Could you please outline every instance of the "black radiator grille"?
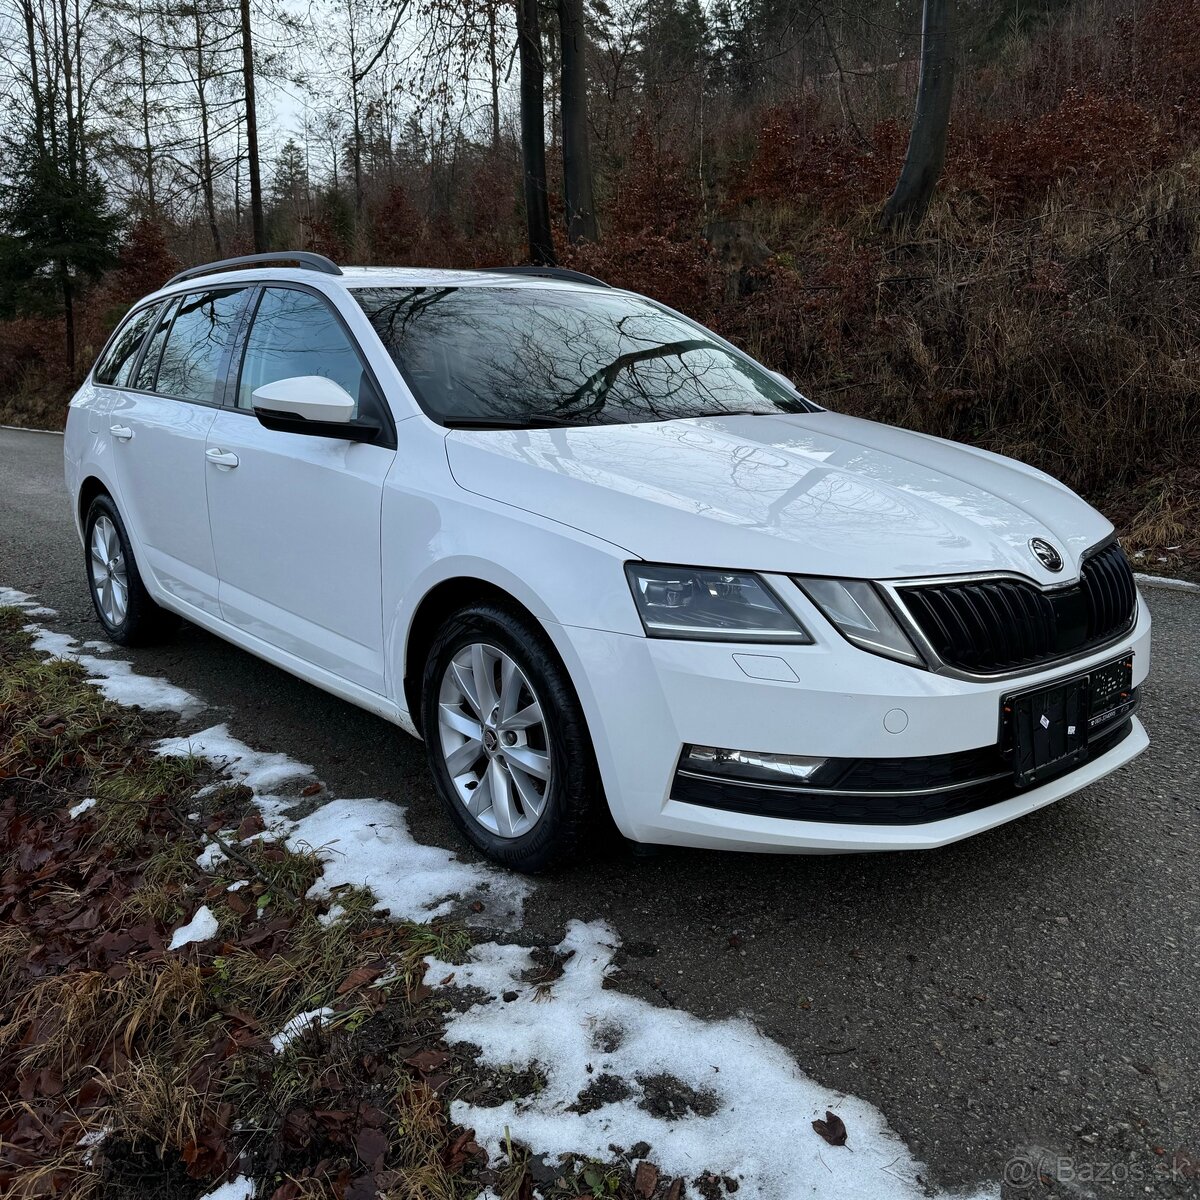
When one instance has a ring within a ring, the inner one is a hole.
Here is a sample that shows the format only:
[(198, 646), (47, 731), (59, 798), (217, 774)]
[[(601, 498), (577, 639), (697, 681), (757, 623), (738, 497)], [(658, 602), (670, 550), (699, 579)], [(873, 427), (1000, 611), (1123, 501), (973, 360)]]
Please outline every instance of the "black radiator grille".
[(903, 589), (902, 595), (914, 620), (943, 662), (967, 671), (986, 674), (1007, 671), (1080, 653), (1109, 641), (1132, 626), (1136, 610), (1136, 589), (1130, 565), (1118, 544), (1112, 543), (1084, 560), (1078, 583), (1046, 592), (1029, 582), (1014, 579), (978, 580)]

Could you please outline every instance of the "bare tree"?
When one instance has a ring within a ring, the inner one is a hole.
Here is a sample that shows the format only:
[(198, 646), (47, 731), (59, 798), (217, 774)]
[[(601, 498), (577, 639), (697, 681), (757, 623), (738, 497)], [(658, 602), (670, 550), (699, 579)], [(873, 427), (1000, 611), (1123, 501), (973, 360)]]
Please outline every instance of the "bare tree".
[(536, 264), (553, 265), (556, 261), (551, 234), (546, 177), (544, 107), (544, 65), (537, 0), (517, 0), (517, 33), (520, 68), (520, 109), (524, 191), (530, 261)]
[(153, 221), (157, 216), (157, 204), (155, 184), (155, 151), (151, 136), (151, 124), (150, 75), (148, 67), (148, 52), (145, 14), (142, 0), (137, 0), (136, 8), (137, 34), (136, 42), (138, 69), (139, 111), (144, 161), (147, 214)]
[(193, 78), (197, 96), (199, 171), (203, 203), (215, 254), (219, 257), (222, 253), (222, 239), (217, 217), (214, 180), (215, 172), (208, 92), (210, 68), (206, 56), (206, 42), (199, 2), (191, 6), (195, 38), (195, 70)]
[(917, 224), (923, 218), (943, 169), (954, 83), (955, 35), (955, 0), (925, 0), (923, 7), (921, 65), (915, 113), (906, 156), (898, 181), (882, 212), (881, 225), (886, 228)]
[(250, 0), (240, 0), (240, 27), (247, 144), (246, 148), (249, 183), (253, 245), (256, 252), (262, 252), (267, 249), (262, 194), (255, 95), (255, 73), (251, 23)]
[(485, 13), (487, 32), (487, 50), (491, 99), (490, 117), (491, 121), (491, 146), (493, 154), (499, 154), (501, 143), (500, 108), (500, 74), (498, 54), (497, 21), (497, 7), (496, 0), (486, 0)]
[(564, 189), (568, 238), (571, 243), (597, 240), (598, 232), (593, 193), (593, 177), (589, 141), (587, 106), (586, 33), (584, 25), (583, 0), (557, 0), (561, 43), (561, 118), (563, 145)]

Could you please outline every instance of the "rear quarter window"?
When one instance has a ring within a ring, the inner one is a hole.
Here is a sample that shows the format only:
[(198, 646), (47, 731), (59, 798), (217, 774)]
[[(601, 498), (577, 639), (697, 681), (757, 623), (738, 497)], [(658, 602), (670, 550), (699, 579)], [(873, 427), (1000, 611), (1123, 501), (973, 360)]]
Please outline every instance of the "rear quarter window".
[(125, 386), (129, 384), (139, 350), (159, 308), (159, 305), (150, 305), (131, 314), (120, 327), (105, 349), (93, 373), (94, 383), (112, 386)]
[(137, 369), (137, 375), (134, 386), (137, 390), (149, 391), (153, 390), (164, 343), (178, 301), (177, 297), (167, 301), (159, 311), (154, 327)]

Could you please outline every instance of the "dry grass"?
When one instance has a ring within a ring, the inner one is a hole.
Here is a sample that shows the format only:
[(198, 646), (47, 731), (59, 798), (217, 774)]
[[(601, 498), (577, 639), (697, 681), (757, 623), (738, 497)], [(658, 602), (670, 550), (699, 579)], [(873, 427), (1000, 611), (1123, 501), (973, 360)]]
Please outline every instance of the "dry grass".
[(65, 427), (72, 389), (54, 386), (47, 381), (40, 370), (30, 368), (15, 391), (0, 395), (0, 424), (29, 429), (57, 431)]
[[(105, 701), (71, 664), (48, 662), (31, 652), (17, 613), (0, 611), (0, 843), (7, 864), (0, 876), (0, 1144), (0, 1192), (17, 1197), (103, 1195), (114, 1185), (113, 1170), (132, 1157), (164, 1172), (161, 1186), (173, 1195), (180, 1170), (203, 1182), (243, 1168), (272, 1172), (285, 1197), (340, 1195), (351, 1176), (366, 1170), (355, 1148), (360, 1121), (376, 1122), (386, 1149), (376, 1165), (391, 1195), (453, 1200), (477, 1193), (475, 1157), (445, 1153), (454, 1135), (443, 1100), (402, 1057), (437, 1041), (440, 1012), (421, 985), (423, 955), (460, 960), (471, 944), (463, 928), (445, 921), (424, 925), (379, 920), (372, 894), (360, 888), (340, 891), (341, 918), (322, 925), (321, 907), (302, 898), (321, 869), (317, 857), (259, 837), (241, 848), (253, 872), (250, 887), (227, 893), (229, 862), (210, 875), (195, 867), (200, 839), (182, 813), (205, 804), (194, 796), (207, 768), (198, 761), (156, 758), (148, 749), (155, 732), (141, 716)], [(162, 949), (171, 926), (206, 901), (221, 927), (215, 942), (169, 954)], [(333, 1007), (334, 1017), (276, 1054), (269, 1037), (298, 1012)], [(86, 793), (98, 802), (84, 817), (68, 822), (64, 809)], [(408, 1047), (398, 1059), (379, 1053), (389, 1038)], [(240, 798), (231, 788), (209, 794), (209, 804)], [(104, 1133), (101, 1144), (80, 1147), (81, 1136)]]

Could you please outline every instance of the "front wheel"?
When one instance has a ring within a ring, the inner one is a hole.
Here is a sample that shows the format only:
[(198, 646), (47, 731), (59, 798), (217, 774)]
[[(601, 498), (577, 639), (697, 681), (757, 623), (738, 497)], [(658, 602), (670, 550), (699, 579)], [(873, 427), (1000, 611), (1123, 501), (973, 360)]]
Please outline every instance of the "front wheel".
[(85, 548), (89, 585), (94, 607), (108, 637), (118, 644), (128, 646), (144, 645), (163, 640), (175, 631), (179, 623), (177, 616), (154, 603), (142, 581), (122, 519), (110, 497), (101, 494), (92, 501), (85, 520)]
[(423, 678), (423, 732), (437, 788), (454, 822), (474, 845), (498, 863), (526, 872), (541, 872), (574, 856), (589, 833), (598, 831), (604, 803), (585, 719), (567, 674), (545, 634), (527, 619), (498, 605), (480, 604), (461, 609), (446, 621), (430, 649)]

